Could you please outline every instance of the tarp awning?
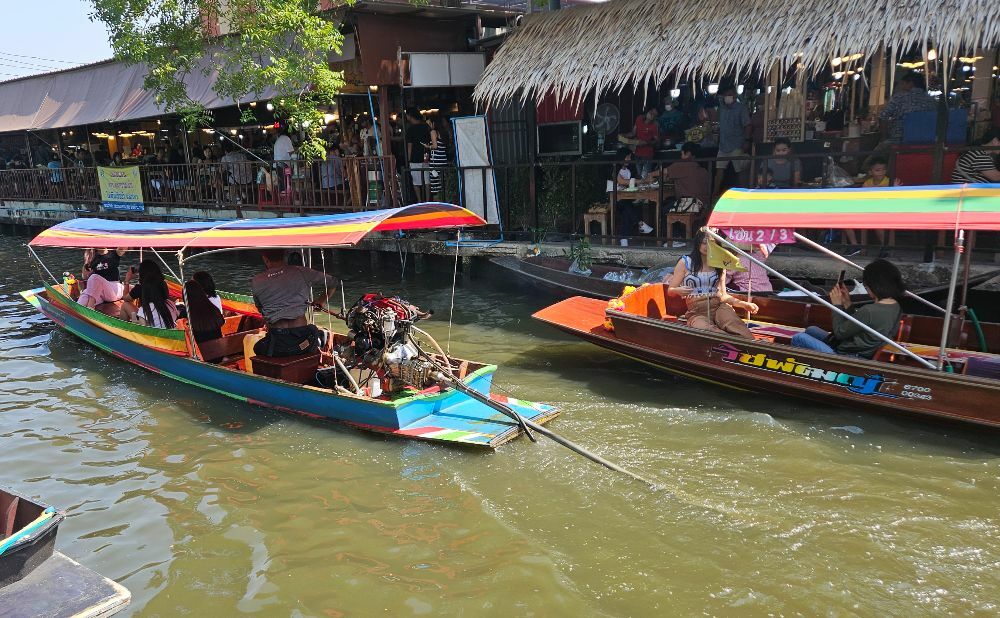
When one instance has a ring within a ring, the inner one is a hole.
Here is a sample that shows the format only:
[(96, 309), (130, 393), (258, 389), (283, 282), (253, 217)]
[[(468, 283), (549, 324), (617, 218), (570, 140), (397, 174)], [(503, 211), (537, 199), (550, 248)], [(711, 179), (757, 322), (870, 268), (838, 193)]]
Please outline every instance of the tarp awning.
[(439, 229), (484, 225), (485, 221), (473, 213), (456, 205), (430, 202), (384, 210), (328, 215), (300, 217), (176, 223), (122, 221), (93, 218), (79, 218), (60, 223), (43, 231), (30, 242), (31, 246), (75, 248), (111, 248), (115, 247), (168, 249), (201, 248), (333, 247), (354, 245), (371, 232), (384, 231)]
[(722, 196), (714, 208), (708, 222), (710, 227), (782, 228), (934, 230), (956, 229), (975, 230), (1000, 230), (1000, 184), (971, 184), (909, 187), (782, 190), (731, 189)]
[[(151, 118), (165, 113), (155, 101), (155, 96), (143, 88), (146, 65), (128, 65), (115, 61), (107, 61), (78, 68), (0, 83), (0, 132), (65, 128), (77, 126)], [(184, 80), (188, 94), (192, 100), (212, 109), (234, 105), (234, 101), (220, 98), (213, 89), (218, 74), (212, 71), (205, 72), (199, 69), (187, 75)], [(259, 96), (261, 100), (273, 98), (276, 91), (270, 88)]]

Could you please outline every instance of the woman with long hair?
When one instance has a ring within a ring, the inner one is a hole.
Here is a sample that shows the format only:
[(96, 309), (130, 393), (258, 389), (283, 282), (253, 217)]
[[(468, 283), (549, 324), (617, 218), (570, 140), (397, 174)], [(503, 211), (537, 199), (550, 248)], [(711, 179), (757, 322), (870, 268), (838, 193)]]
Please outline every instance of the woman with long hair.
[[(145, 283), (166, 285), (163, 273), (157, 262), (151, 259), (141, 261), (137, 269), (130, 266), (125, 274), (123, 302), (120, 311), (121, 319), (137, 323), (137, 308), (135, 303), (141, 300), (142, 288)], [(133, 279), (137, 279), (137, 284), (131, 285)]]
[(432, 170), (430, 174), (430, 186), (432, 199), (443, 200), (443, 170), (448, 164), (447, 148), (445, 142), (445, 134), (443, 124), (439, 116), (434, 115), (427, 118), (427, 123), (431, 130), (431, 135), (429, 159), (429, 163)]
[(685, 317), (688, 325), (695, 328), (724, 332), (747, 339), (754, 339), (746, 325), (735, 313), (734, 307), (747, 310), (752, 314), (758, 312), (758, 306), (754, 303), (737, 299), (726, 292), (726, 270), (708, 266), (708, 248), (709, 238), (704, 230), (699, 230), (694, 239), (694, 250), (688, 255), (683, 256), (676, 265), (669, 281), (668, 295), (683, 297), (687, 306)]
[(150, 280), (141, 282), (140, 304), (136, 317), (139, 323), (157, 328), (175, 328), (178, 315), (177, 307), (174, 302), (170, 300), (166, 283), (162, 278), (158, 281)]
[(199, 343), (214, 339), (218, 339), (222, 337), (221, 329), (225, 322), (221, 312), (210, 300), (204, 288), (194, 279), (183, 284), (186, 300), (188, 322), (195, 341)]
[(214, 280), (210, 273), (203, 271), (199, 271), (192, 274), (192, 279), (199, 284), (210, 302), (218, 309), (220, 313), (223, 311), (222, 302), (220, 297), (217, 292)]

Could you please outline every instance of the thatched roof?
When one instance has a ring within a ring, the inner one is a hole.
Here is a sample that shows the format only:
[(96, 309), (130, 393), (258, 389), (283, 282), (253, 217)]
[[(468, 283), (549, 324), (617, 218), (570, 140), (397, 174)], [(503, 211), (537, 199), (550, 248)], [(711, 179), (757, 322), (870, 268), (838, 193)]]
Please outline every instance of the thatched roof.
[(915, 46), (936, 47), (941, 58), (950, 58), (961, 49), (990, 48), (1000, 43), (1000, 10), (996, 0), (863, 0), (859, 2), (820, 0), (611, 0), (607, 3), (525, 16), (522, 25), (506, 41), (487, 68), (474, 93), (478, 101), (491, 104), (554, 92), (558, 98), (574, 98), (591, 91), (617, 90), (643, 83), (659, 84), (671, 79), (696, 76), (717, 77), (734, 70), (740, 75), (763, 74), (777, 61), (787, 67), (798, 58), (808, 68), (818, 68), (834, 58), (856, 53), (872, 54), (887, 47), (899, 51)]

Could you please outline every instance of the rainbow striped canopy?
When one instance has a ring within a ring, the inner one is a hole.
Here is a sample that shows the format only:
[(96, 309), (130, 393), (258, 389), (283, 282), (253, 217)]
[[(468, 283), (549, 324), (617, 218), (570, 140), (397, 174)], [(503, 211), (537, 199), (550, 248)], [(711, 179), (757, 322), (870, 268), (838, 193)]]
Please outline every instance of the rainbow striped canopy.
[(60, 223), (45, 230), (31, 241), (29, 245), (74, 248), (108, 248), (117, 247), (167, 249), (197, 248), (328, 247), (354, 245), (371, 232), (423, 229), (440, 229), (482, 225), (487, 223), (474, 213), (453, 204), (429, 202), (394, 209), (316, 216), (175, 223), (120, 221), (92, 218), (80, 218)]
[(838, 228), (920, 230), (962, 229), (969, 230), (1000, 230), (1000, 184), (971, 184), (909, 187), (770, 190), (733, 189), (726, 192), (715, 206), (707, 225), (712, 227), (779, 228)]

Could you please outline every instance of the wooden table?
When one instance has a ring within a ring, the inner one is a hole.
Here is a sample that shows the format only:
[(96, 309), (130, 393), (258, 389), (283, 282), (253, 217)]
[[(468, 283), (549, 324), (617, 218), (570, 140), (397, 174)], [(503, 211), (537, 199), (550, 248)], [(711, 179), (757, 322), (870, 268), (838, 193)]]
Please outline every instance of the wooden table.
[(618, 200), (641, 200), (650, 201), (655, 204), (655, 217), (654, 228), (655, 237), (660, 238), (660, 226), (661, 194), (664, 201), (675, 198), (673, 180), (668, 180), (655, 187), (647, 187), (633, 191), (623, 189), (619, 189), (610, 193), (611, 208), (610, 213), (611, 236), (615, 235), (615, 213)]

